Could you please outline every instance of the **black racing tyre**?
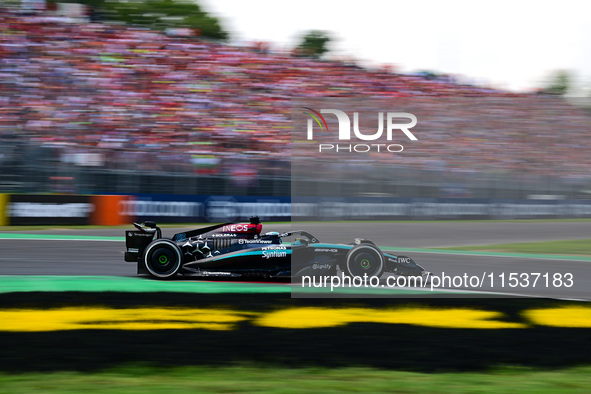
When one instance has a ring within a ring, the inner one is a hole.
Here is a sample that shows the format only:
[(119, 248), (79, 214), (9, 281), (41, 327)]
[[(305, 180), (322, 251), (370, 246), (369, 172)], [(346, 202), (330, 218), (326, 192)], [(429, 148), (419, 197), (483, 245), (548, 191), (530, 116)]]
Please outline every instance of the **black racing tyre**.
[(149, 244), (145, 250), (142, 258), (146, 268), (151, 275), (160, 279), (164, 279), (172, 277), (176, 275), (181, 267), (182, 259), (182, 255), (181, 251), (174, 242), (164, 239), (158, 239)]
[(379, 277), (383, 274), (384, 268), (384, 258), (382, 252), (375, 246), (371, 244), (361, 244), (351, 249), (347, 255), (343, 271), (349, 276), (358, 276), (362, 277), (366, 275), (369, 277), (374, 276)]

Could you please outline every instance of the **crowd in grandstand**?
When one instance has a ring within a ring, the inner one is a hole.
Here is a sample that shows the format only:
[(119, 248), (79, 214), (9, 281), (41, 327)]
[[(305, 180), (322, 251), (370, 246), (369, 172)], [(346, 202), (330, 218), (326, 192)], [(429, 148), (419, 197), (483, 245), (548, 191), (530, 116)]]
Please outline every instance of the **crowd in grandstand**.
[[(271, 170), (290, 157), (290, 101), (292, 97), (341, 97), (414, 98), (427, 117), (416, 128), (420, 141), (402, 154), (373, 155), (377, 160), (419, 168), (433, 168), (457, 171), (531, 172), (563, 176), (587, 176), (591, 158), (588, 154), (591, 139), (585, 138), (591, 122), (583, 112), (557, 99), (546, 100), (423, 76), (398, 74), (382, 70), (368, 70), (349, 64), (319, 60), (273, 51), (256, 46), (235, 46), (194, 38), (175, 37), (142, 28), (102, 23), (67, 23), (38, 15), (22, 15), (7, 9), (0, 9), (0, 134), (17, 134), (24, 139), (46, 144), (61, 144), (73, 152), (102, 152), (106, 157), (104, 165), (111, 168), (125, 167), (132, 163), (142, 169), (192, 171), (196, 168), (223, 171), (223, 163), (245, 163), (254, 158), (260, 171)], [(494, 97), (494, 113), (472, 104), (478, 100), (485, 101)]]

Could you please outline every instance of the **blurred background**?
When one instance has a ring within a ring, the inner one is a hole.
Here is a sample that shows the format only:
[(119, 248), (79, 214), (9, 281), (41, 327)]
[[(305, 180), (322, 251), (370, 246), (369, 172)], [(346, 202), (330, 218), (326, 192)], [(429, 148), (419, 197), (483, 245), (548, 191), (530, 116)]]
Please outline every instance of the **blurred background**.
[[(398, 3), (383, 11), (390, 23), (377, 13), (379, 3), (369, 3), (356, 16), (346, 9), (329, 16), (327, 6), (306, 14), (295, 10), (288, 23), (273, 4), (254, 1), (249, 7), (228, 1), (198, 3), (168, 0), (124, 1), (96, 0), (57, 1), (47, 0), (4, 1), (0, 12), (0, 193), (141, 194), (290, 197), (292, 183), (290, 122), (291, 98), (413, 98), (420, 111), (433, 115), (417, 146), (403, 154), (376, 155), (344, 167), (324, 162), (318, 157), (305, 158), (314, 179), (300, 185), (307, 196), (325, 196), (328, 189), (358, 197), (434, 198), (569, 199), (586, 200), (591, 197), (590, 116), (585, 68), (591, 34), (580, 22), (584, 3), (567, 2), (558, 14), (575, 15), (565, 23), (571, 27), (547, 39), (545, 25), (553, 13), (546, 6), (529, 9), (520, 4), (511, 14), (500, 5), (490, 12), (498, 19), (476, 27), (483, 14), (458, 1), (443, 7), (430, 2), (406, 9)], [(528, 51), (518, 51), (527, 40)], [(476, 103), (493, 102), (478, 109)], [(474, 40), (482, 45), (474, 50)]]
[[(562, 218), (591, 218), (591, 23), (591, 1), (564, 0), (560, 2), (429, 0), (404, 1), (136, 0), (0, 0), (0, 223), (1, 235), (0, 322), (0, 388), (1, 392), (102, 391), (122, 392), (133, 383), (136, 392), (243, 391), (364, 390), (370, 392), (488, 392), (506, 392), (508, 387), (552, 392), (574, 390), (589, 392), (589, 305), (541, 297), (590, 300), (588, 227), (589, 220), (342, 223), (336, 219), (376, 220)], [(134, 264), (123, 264), (122, 228), (60, 228), (64, 225), (121, 225), (148, 220), (181, 224), (241, 220), (256, 215), (284, 232), (295, 219), (331, 221), (302, 226), (326, 242), (346, 242), (356, 236), (371, 239), (388, 250), (406, 250), (430, 271), (452, 275), (531, 275), (545, 273), (547, 287), (521, 286), (537, 298), (446, 298), (447, 293), (406, 303), (377, 299), (289, 299), (290, 286), (270, 284), (140, 280)], [(375, 110), (417, 113), (416, 142), (400, 136), (405, 151), (343, 155), (336, 161), (294, 141), (294, 98), (319, 109), (326, 100), (345, 101), (365, 115), (361, 125), (375, 131)], [(24, 375), (20, 371), (102, 371), (106, 374), (85, 382), (78, 374)], [(577, 285), (570, 289), (555, 277), (564, 273), (574, 276)], [(60, 307), (61, 324), (52, 329), (51, 309)], [(17, 371), (15, 390), (2, 371)], [(482, 371), (486, 374), (460, 376), (456, 371)], [(129, 363), (135, 369), (117, 370), (109, 367)], [(167, 373), (168, 366), (196, 367)], [(131, 378), (110, 386), (110, 381), (127, 375)], [(378, 379), (372, 369), (389, 369)], [(455, 251), (435, 252), (436, 247), (453, 247)], [(217, 372), (209, 367), (237, 365)], [(420, 375), (397, 371), (429, 372)]]

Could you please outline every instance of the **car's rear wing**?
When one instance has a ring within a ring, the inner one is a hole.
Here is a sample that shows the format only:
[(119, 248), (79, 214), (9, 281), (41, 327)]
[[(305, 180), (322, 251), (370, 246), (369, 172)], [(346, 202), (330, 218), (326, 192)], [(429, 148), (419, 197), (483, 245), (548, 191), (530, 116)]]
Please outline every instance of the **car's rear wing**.
[(149, 233), (138, 231), (129, 230), (125, 232), (126, 249), (125, 254), (124, 260), (128, 262), (137, 262), (141, 257), (144, 250), (152, 241), (154, 237), (155, 233)]
[(139, 231), (129, 230), (125, 232), (126, 249), (124, 259), (128, 262), (137, 262), (141, 257), (144, 250), (152, 241), (155, 235), (157, 239), (162, 237), (162, 233), (160, 228), (156, 226), (156, 223), (152, 222), (147, 222), (143, 223), (132, 223)]

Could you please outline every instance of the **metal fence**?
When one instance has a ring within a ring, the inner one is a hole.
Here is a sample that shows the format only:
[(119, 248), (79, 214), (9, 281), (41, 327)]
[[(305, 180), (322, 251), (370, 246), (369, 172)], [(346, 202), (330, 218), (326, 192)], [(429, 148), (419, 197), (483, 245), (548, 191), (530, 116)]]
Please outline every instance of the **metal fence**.
[[(304, 165), (297, 164), (297, 172), (292, 173), (289, 160), (263, 160), (246, 157), (239, 158), (227, 156), (215, 158), (214, 164), (192, 163), (190, 158), (174, 152), (150, 152), (116, 149), (101, 149), (81, 152), (74, 146), (59, 147), (22, 141), (13, 137), (0, 138), (0, 193), (29, 193), (128, 194), (151, 193), (207, 195), (279, 196), (293, 196), (412, 197), (505, 198), (509, 199), (536, 198), (591, 199), (591, 179), (575, 178), (565, 174), (562, 178), (514, 172), (508, 173), (459, 172), (377, 164), (361, 164), (345, 168), (334, 167), (330, 163), (311, 160)], [(90, 153), (99, 155), (83, 158)]]

